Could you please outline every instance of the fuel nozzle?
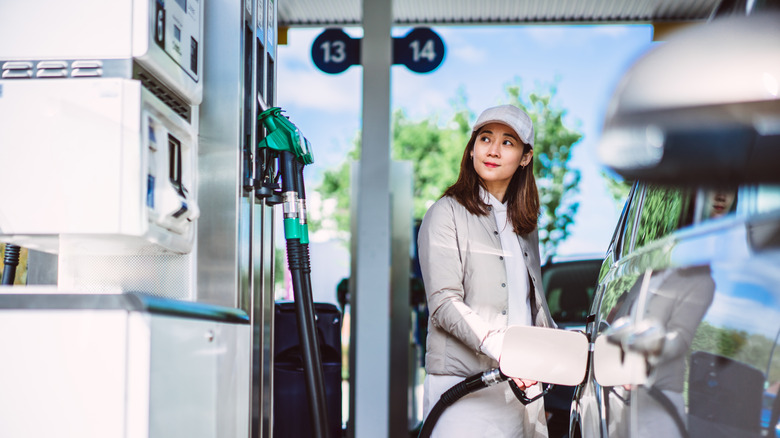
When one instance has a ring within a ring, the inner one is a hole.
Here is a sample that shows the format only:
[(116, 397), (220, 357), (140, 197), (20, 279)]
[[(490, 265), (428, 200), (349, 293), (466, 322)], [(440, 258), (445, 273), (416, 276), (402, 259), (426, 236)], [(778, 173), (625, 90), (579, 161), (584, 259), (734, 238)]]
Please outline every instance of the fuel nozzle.
[(303, 169), (305, 165), (313, 163), (313, 158), (308, 141), (297, 127), (281, 114), (281, 108), (275, 107), (262, 112), (258, 118), (268, 133), (258, 145), (259, 149), (265, 152), (271, 151), (273, 156), (278, 160), (278, 174), (281, 178), (281, 191), (284, 219), (284, 229), (287, 248), (288, 265), (293, 285), (294, 298), (307, 392), (312, 422), (316, 438), (328, 438), (327, 403), (324, 382), (324, 377), (317, 338), (309, 261)]
[(273, 107), (261, 113), (258, 118), (267, 130), (268, 134), (259, 144), (260, 148), (269, 148), (278, 151), (286, 151), (290, 152), (305, 165), (312, 164), (314, 160), (313, 159), (310, 143), (303, 135), (301, 131), (286, 117), (282, 115), (282, 109), (278, 107)]
[(273, 151), (275, 156), (278, 160), (279, 170), (281, 177), (281, 196), (284, 209), (284, 225), (286, 238), (300, 239), (300, 243), (308, 243), (308, 234), (305, 210), (305, 198), (302, 171), (304, 166), (313, 163), (313, 157), (310, 144), (300, 131), (287, 117), (283, 116), (281, 108), (274, 107), (262, 112), (258, 117), (268, 133), (258, 144), (259, 149)]

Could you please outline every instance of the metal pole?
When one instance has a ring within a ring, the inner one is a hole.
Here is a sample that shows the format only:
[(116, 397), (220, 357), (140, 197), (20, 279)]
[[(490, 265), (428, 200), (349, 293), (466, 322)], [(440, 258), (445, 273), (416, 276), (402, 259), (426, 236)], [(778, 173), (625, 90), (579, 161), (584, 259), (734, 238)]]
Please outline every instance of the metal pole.
[(392, 0), (362, 0), (364, 33), (361, 50), (363, 73), (362, 147), (358, 178), (356, 232), (356, 250), (352, 255), (356, 268), (352, 275), (356, 291), (352, 296), (352, 346), (355, 366), (350, 375), (350, 401), (351, 419), (354, 423), (354, 436), (360, 438), (376, 438), (387, 437), (389, 433), (389, 357), (390, 313), (389, 309), (391, 250), (390, 219), (390, 71), (392, 63)]

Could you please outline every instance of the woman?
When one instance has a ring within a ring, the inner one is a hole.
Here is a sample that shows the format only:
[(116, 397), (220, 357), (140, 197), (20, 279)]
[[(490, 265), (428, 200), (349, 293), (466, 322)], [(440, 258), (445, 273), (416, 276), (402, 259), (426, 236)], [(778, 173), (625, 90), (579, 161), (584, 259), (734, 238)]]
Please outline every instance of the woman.
[[(430, 317), (426, 357), (426, 370), (424, 411), (426, 416), (442, 393), (466, 377), (498, 366), (504, 331), (508, 325), (530, 325), (554, 327), (542, 289), (537, 225), (539, 198), (533, 174), (533, 154), (534, 132), (531, 120), (525, 112), (512, 105), (503, 105), (487, 109), (479, 116), (463, 155), (458, 179), (426, 213), (419, 232), (418, 246)], [(465, 396), (444, 411), (433, 432), (433, 437), (547, 437), (542, 400), (524, 406), (517, 400), (506, 382)], [(515, 379), (516, 383), (530, 395), (539, 391), (537, 382)]]

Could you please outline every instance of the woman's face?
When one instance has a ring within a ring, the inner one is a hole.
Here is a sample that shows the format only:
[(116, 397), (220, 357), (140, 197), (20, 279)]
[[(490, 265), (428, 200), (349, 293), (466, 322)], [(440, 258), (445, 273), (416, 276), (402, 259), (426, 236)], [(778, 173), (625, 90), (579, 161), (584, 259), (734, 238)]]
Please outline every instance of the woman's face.
[(708, 218), (715, 218), (720, 217), (730, 212), (736, 198), (736, 190), (725, 190), (717, 189), (709, 192), (708, 195)]
[(513, 129), (501, 123), (490, 123), (481, 128), (475, 142), (472, 157), (474, 168), (490, 193), (498, 199), (503, 201), (505, 191), (518, 167), (528, 165), (533, 155), (532, 148), (524, 154), (525, 147)]

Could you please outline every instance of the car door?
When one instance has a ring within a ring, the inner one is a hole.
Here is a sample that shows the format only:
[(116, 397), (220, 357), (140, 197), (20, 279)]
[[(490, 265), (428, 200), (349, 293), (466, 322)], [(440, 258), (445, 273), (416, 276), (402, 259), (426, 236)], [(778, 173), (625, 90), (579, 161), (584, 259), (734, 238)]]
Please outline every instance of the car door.
[[(686, 222), (690, 216), (689, 195), (686, 191), (672, 188), (636, 184), (626, 205), (624, 214), (617, 229), (602, 271), (597, 298), (594, 302), (593, 323), (587, 327), (590, 339), (594, 344), (602, 334), (623, 319), (631, 317), (633, 310), (646, 308), (646, 295), (641, 290), (651, 284), (655, 287), (667, 277), (653, 275), (653, 271), (664, 272), (669, 263), (662, 240)], [(586, 382), (577, 392), (578, 419), (584, 436), (629, 436), (630, 400), (635, 396), (635, 386), (625, 385), (603, 386), (596, 381), (593, 371), (593, 357), (591, 357), (591, 368)]]
[[(586, 325), (586, 334), (592, 342), (595, 333), (600, 332), (596, 327), (595, 318), (608, 286), (616, 275), (616, 262), (619, 258), (624, 242), (631, 240), (634, 220), (644, 189), (636, 184), (633, 184), (614, 232), (599, 274), (599, 281)], [(582, 436), (591, 437), (602, 436), (602, 430), (606, 429), (602, 422), (602, 414), (604, 407), (601, 388), (595, 380), (593, 374), (593, 367), (589, 366), (585, 381), (575, 389), (570, 418), (570, 435), (574, 437)]]
[(780, 407), (777, 396), (780, 385), (780, 369), (774, 354), (780, 333), (780, 189), (741, 188), (735, 209), (726, 214), (710, 214), (708, 197), (715, 189), (683, 190), (646, 186), (642, 197), (633, 199), (628, 210), (638, 201), (636, 217), (629, 214), (624, 227), (620, 257), (603, 278), (592, 334), (597, 349), (591, 356), (599, 359), (598, 340), (609, 336), (625, 355), (640, 355), (644, 364), (641, 379), (624, 380), (623, 384), (599, 385), (598, 360), (590, 362), (595, 371), (589, 374), (600, 415), (600, 434), (604, 437), (685, 437), (700, 438), (776, 436)]

